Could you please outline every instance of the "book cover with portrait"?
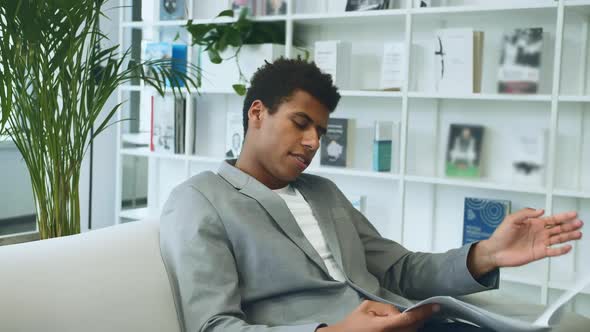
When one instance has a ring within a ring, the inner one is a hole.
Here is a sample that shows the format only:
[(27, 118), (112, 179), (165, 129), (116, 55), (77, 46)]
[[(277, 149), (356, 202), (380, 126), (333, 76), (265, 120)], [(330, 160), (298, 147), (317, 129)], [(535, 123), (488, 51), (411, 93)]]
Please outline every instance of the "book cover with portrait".
[(498, 77), (498, 93), (531, 94), (537, 92), (540, 79), (541, 63), (541, 59), (543, 44), (543, 28), (525, 28), (523, 29), (517, 29), (505, 34), (502, 41), (502, 47)]
[(481, 176), (481, 167), (480, 167), (482, 147), (484, 132), (484, 127), (477, 125), (451, 124), (449, 132), (447, 147), (445, 175), (455, 177), (466, 177), (473, 178)]
[(495, 230), (510, 212), (511, 206), (511, 202), (506, 200), (497, 200), (473, 198), (466, 197), (464, 203), (464, 216), (463, 239), (463, 245), (487, 239), (492, 235)]
[(244, 131), (243, 129), (242, 114), (240, 113), (228, 113), (226, 120), (226, 136), (225, 153), (225, 157), (229, 159), (234, 159), (238, 158), (242, 148)]

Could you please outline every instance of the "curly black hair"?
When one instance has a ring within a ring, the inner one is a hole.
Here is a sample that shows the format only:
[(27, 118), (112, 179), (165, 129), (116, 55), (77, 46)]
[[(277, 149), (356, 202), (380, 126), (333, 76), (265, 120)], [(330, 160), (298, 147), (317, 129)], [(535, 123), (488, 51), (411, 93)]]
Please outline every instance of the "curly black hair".
[(340, 99), (337, 87), (334, 86), (331, 76), (321, 71), (314, 62), (310, 62), (300, 59), (287, 59), (282, 57), (271, 63), (267, 62), (255, 72), (253, 76), (243, 104), (243, 118), (244, 136), (248, 129), (248, 112), (251, 105), (255, 100), (259, 100), (269, 109), (269, 113), (273, 114), (277, 111), (280, 104), (286, 101), (298, 90), (307, 92), (328, 109), (330, 113), (334, 111)]

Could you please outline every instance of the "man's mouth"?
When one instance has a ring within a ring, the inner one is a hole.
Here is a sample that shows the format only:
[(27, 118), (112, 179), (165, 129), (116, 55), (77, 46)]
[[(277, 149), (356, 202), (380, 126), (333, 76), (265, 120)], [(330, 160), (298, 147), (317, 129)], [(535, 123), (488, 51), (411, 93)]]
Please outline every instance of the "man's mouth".
[(291, 154), (291, 155), (296, 161), (296, 162), (297, 165), (300, 169), (305, 170), (309, 164), (309, 162), (306, 158), (301, 155), (297, 154)]

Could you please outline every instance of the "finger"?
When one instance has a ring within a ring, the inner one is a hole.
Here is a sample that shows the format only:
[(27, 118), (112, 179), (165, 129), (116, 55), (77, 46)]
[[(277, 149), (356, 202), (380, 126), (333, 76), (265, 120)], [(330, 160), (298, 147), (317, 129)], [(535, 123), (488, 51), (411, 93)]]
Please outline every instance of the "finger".
[(577, 212), (573, 211), (568, 211), (570, 212), (566, 212), (557, 214), (543, 218), (542, 218), (547, 228), (554, 227), (554, 226), (559, 225), (572, 220), (577, 217)]
[(375, 312), (376, 314), (380, 316), (384, 316), (398, 314), (400, 313), (400, 311), (392, 305), (384, 303), (376, 302), (372, 302), (369, 306), (368, 310)]
[(432, 316), (432, 314), (440, 310), (440, 306), (437, 304), (432, 304), (421, 306), (394, 316), (389, 319), (390, 324), (387, 326), (392, 327), (408, 327), (425, 321)]
[(575, 219), (575, 220), (552, 227), (548, 228), (547, 233), (550, 236), (558, 235), (558, 234), (579, 230), (584, 224), (581, 220), (577, 219)]
[(537, 209), (537, 210), (529, 208), (524, 208), (526, 209), (522, 209), (511, 215), (512, 221), (518, 224), (519, 224), (531, 218), (537, 218), (543, 215), (545, 211), (542, 209)]
[(545, 253), (546, 257), (553, 257), (560, 256), (566, 254), (571, 251), (572, 247), (571, 245), (563, 245), (565, 246), (555, 247), (548, 247), (545, 249)]
[(570, 232), (564, 232), (557, 235), (551, 236), (547, 241), (546, 245), (550, 246), (552, 245), (564, 243), (569, 241), (576, 240), (580, 239), (582, 236), (582, 232), (578, 231), (572, 231)]

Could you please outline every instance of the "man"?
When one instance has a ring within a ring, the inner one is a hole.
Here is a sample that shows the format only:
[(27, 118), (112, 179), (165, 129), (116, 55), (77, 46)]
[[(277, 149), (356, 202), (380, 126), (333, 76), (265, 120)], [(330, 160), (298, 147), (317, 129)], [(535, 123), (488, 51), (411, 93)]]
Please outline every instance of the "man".
[(418, 299), (436, 295), (461, 295), (495, 288), (498, 284), (498, 267), (522, 265), (545, 257), (566, 254), (572, 247), (554, 248), (550, 245), (581, 238), (581, 223), (573, 212), (541, 219), (542, 210), (525, 209), (507, 217), (490, 239), (441, 254), (411, 253), (393, 241), (382, 238), (372, 225), (349, 202), (331, 181), (314, 175), (302, 174), (319, 148), (320, 137), (325, 133), (329, 115), (336, 107), (340, 97), (329, 76), (320, 72), (314, 63), (281, 59), (260, 68), (253, 77), (244, 104), (244, 144), (239, 159), (223, 162), (217, 174), (210, 172), (201, 173), (175, 188), (163, 209), (161, 220), (161, 250), (173, 287), (179, 317), (185, 331), (311, 332), (352, 331), (417, 331), (425, 323), (424, 331), (468, 331), (470, 327), (426, 321), (438, 308), (434, 304), (401, 314), (391, 303), (403, 308), (409, 305), (407, 298)]

